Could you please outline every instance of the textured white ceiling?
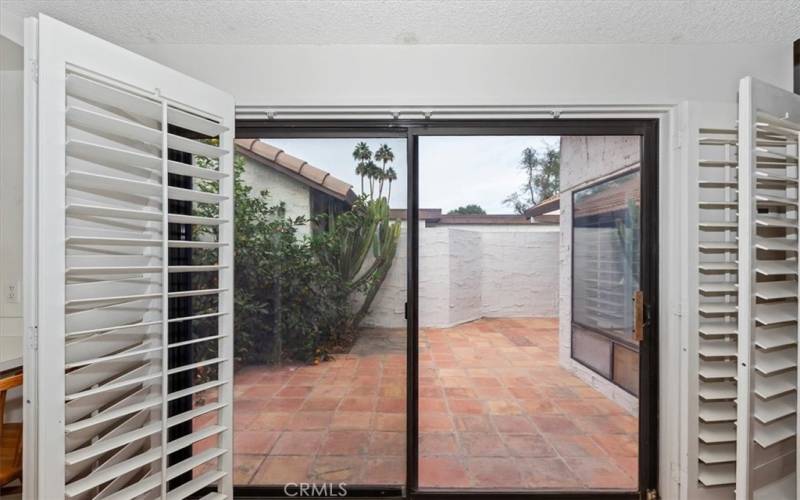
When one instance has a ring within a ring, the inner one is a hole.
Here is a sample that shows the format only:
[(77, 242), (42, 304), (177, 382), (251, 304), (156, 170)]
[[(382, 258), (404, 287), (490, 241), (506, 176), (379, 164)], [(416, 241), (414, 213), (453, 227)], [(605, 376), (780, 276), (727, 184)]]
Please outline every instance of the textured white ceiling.
[(800, 37), (800, 0), (513, 0), (260, 0), (0, 0), (2, 7), (22, 16), (44, 13), (118, 43), (309, 44), (514, 44), (567, 43), (788, 43)]

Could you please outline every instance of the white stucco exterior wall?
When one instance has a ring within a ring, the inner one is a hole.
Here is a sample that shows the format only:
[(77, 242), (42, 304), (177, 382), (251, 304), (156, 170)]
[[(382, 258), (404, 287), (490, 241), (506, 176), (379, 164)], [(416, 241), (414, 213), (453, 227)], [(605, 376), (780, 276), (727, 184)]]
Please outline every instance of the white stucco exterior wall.
[[(245, 169), (242, 177), (245, 182), (252, 187), (255, 194), (263, 190), (268, 190), (271, 204), (276, 204), (284, 201), (286, 208), (286, 216), (293, 218), (303, 216), (308, 218), (311, 212), (310, 201), (310, 188), (303, 184), (273, 169), (245, 157)], [(298, 236), (310, 235), (310, 223), (298, 227)]]
[(449, 311), (448, 324), (456, 324), (471, 321), (483, 316), (482, 306), (483, 288), (483, 234), (478, 231), (472, 231), (461, 229), (449, 229), (445, 229), (449, 237), (449, 254), (445, 257), (449, 266)]
[[(426, 228), (424, 223), (420, 223), (419, 232), (419, 320), (420, 326), (429, 326), (434, 325), (441, 326), (450, 324), (450, 269), (449, 260), (450, 246), (449, 233), (443, 228)], [(393, 267), (399, 265), (405, 266), (405, 262), (394, 261)]]
[(482, 315), (488, 317), (514, 317), (524, 316), (555, 317), (558, 313), (558, 226), (540, 226), (551, 228), (546, 231), (490, 231), (482, 232)]
[[(439, 228), (426, 228), (421, 222), (419, 232), (420, 241), (419, 260), (420, 284), (419, 289), (420, 322), (421, 326), (432, 325), (449, 325), (450, 293), (450, 266), (448, 262), (449, 248), (449, 237), (448, 232)], [(371, 307), (370, 312), (363, 322), (364, 326), (395, 328), (406, 327), (405, 308), (407, 284), (407, 222), (402, 222), (401, 232), (398, 249), (392, 266)]]
[(640, 137), (636, 136), (563, 136), (561, 140), (561, 155), (560, 188), (562, 193), (572, 190), (580, 185), (613, 173), (624, 168), (639, 163)]
[(574, 373), (588, 384), (619, 404), (633, 415), (638, 415), (638, 399), (600, 375), (572, 359), (571, 355), (572, 291), (572, 215), (573, 211), (572, 196), (574, 191), (638, 164), (640, 156), (640, 143), (638, 137), (602, 136), (588, 137), (566, 136), (561, 138), (561, 171), (559, 262), (559, 356), (561, 365)]
[[(421, 327), (446, 327), (484, 317), (556, 316), (558, 312), (558, 225), (521, 225), (507, 226), (485, 225), (425, 227), (424, 221), (420, 226), (419, 291), (420, 323)], [(406, 223), (403, 222), (400, 244), (394, 263), (364, 322), (365, 326), (401, 328), (405, 326), (404, 304), (406, 300)]]

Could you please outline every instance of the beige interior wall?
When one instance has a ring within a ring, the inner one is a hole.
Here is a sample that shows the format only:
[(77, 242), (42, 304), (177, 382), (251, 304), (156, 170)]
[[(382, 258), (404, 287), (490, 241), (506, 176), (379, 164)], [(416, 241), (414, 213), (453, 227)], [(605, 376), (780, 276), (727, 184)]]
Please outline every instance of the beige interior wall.
[[(0, 370), (4, 362), (21, 356), (22, 348), (22, 310), (21, 297), (22, 263), (23, 123), (23, 57), (21, 47), (0, 36)], [(11, 298), (13, 287), (17, 298)]]
[[(20, 365), (23, 346), (22, 305), (22, 247), (23, 111), (23, 57), (21, 47), (0, 36), (0, 371)], [(21, 388), (11, 390), (7, 397), (5, 419), (9, 421), (22, 421), (22, 397)], [(17, 299), (9, 298), (9, 286), (15, 286)]]

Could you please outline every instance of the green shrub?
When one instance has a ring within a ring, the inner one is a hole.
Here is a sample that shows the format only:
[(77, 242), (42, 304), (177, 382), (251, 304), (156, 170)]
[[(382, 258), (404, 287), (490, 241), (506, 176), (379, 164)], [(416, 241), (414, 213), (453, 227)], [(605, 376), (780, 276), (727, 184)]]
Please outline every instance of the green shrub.
[[(234, 161), (234, 345), (236, 360), (243, 364), (275, 364), (286, 361), (310, 363), (325, 359), (330, 353), (344, 350), (354, 341), (359, 324), (366, 315), (392, 264), (396, 251), (400, 230), (399, 223), (390, 221), (387, 198), (367, 199), (365, 195), (357, 199), (350, 210), (335, 216), (327, 214), (327, 231), (317, 231), (311, 236), (298, 237), (298, 227), (313, 222), (303, 217), (287, 218), (284, 203), (273, 204), (267, 191), (256, 192), (242, 180), (245, 158), (237, 154)], [(193, 260), (196, 264), (217, 262), (217, 251), (195, 251)], [(196, 240), (215, 236), (215, 229), (205, 226), (196, 226)], [(216, 287), (204, 273), (197, 273), (195, 288)], [(202, 205), (197, 208), (197, 215), (216, 216), (216, 206)], [(216, 311), (216, 303), (205, 302), (199, 297), (202, 311)], [(216, 183), (199, 183), (200, 190), (215, 191)], [(211, 167), (210, 160), (200, 158), (198, 164)], [(207, 349), (203, 342), (197, 349)]]
[[(238, 155), (235, 160), (234, 257), (234, 333), (235, 337), (234, 348), (237, 361), (246, 364), (272, 364), (284, 361), (312, 362), (325, 356), (337, 329), (346, 322), (349, 312), (346, 289), (337, 273), (320, 262), (312, 248), (312, 239), (298, 237), (298, 227), (310, 222), (302, 217), (293, 219), (287, 218), (284, 203), (272, 204), (267, 191), (256, 192), (243, 181), (244, 158)], [(196, 260), (207, 262), (216, 260), (216, 253), (196, 256)], [(197, 226), (200, 233), (209, 232), (209, 228)], [(213, 189), (207, 183), (201, 189)], [(214, 207), (206, 207), (205, 211), (213, 211)]]

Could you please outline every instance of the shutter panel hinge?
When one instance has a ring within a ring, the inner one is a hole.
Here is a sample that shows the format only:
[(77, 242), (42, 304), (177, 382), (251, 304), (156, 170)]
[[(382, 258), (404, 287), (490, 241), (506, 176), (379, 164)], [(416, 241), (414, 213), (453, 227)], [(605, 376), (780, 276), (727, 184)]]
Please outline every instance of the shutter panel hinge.
[(645, 500), (658, 500), (659, 497), (656, 489), (647, 489), (645, 495)]
[(35, 351), (38, 351), (39, 341), (39, 333), (38, 326), (34, 326), (30, 328), (31, 332), (28, 339), (30, 348)]
[(31, 77), (34, 83), (38, 84), (39, 80), (39, 69), (38, 60), (32, 58), (31, 63)]

